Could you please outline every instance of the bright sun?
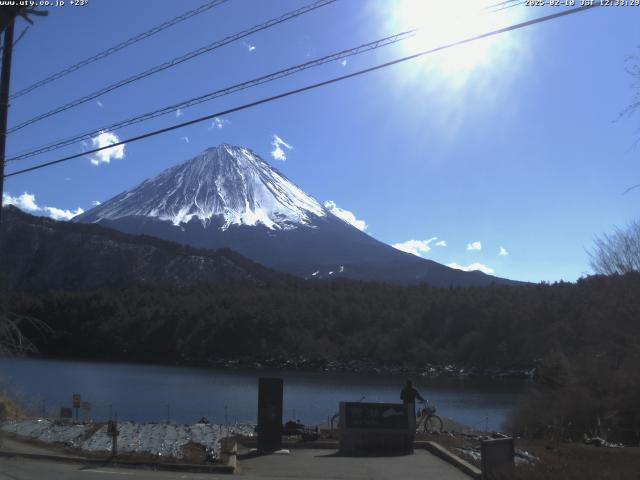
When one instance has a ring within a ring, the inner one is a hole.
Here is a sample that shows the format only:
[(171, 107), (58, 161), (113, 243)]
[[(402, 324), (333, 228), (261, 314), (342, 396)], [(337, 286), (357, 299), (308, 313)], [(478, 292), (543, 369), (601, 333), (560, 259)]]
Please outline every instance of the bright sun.
[[(499, 28), (509, 23), (510, 10), (492, 11), (486, 9), (487, 3), (470, 0), (399, 0), (389, 3), (388, 18), (394, 31), (402, 31), (417, 28), (418, 32), (415, 36), (402, 42), (408, 53), (415, 53), (457, 41)], [(500, 41), (499, 37), (490, 37), (445, 50), (434, 56), (427, 56), (424, 60), (436, 65), (443, 74), (454, 76), (458, 74), (466, 75), (479, 66), (485, 66), (489, 64), (496, 43)]]

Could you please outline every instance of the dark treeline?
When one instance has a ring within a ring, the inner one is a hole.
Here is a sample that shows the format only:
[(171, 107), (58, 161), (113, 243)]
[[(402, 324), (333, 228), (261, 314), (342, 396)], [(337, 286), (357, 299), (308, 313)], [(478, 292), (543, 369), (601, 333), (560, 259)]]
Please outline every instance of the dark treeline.
[(5, 293), (2, 302), (7, 310), (44, 321), (55, 333), (44, 338), (33, 331), (31, 337), (44, 355), (82, 358), (206, 364), (219, 359), (249, 358), (256, 360), (301, 357), (323, 361), (360, 359), (379, 364), (410, 365), (453, 363), (462, 366), (495, 367), (530, 367), (549, 352), (560, 351), (569, 358), (590, 351), (624, 352), (640, 342), (640, 273), (622, 276), (592, 277), (573, 283), (438, 289), (424, 285), (412, 287), (365, 283), (314, 284), (301, 282), (283, 286), (261, 287), (199, 287), (176, 289), (149, 286), (123, 289), (101, 289), (87, 292)]

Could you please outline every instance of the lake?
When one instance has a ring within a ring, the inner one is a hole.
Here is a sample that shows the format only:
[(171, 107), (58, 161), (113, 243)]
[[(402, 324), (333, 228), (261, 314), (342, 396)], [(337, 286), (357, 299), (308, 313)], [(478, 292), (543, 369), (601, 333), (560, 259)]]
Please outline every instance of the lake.
[[(119, 420), (166, 421), (192, 423), (205, 416), (213, 423), (255, 422), (257, 415), (257, 386), (259, 376), (278, 376), (284, 379), (284, 420), (297, 419), (308, 425), (324, 422), (338, 410), (338, 401), (357, 401), (364, 397), (366, 401), (399, 402), (399, 394), (406, 377), (380, 374), (328, 373), (290, 371), (213, 369), (120, 363), (109, 363), (31, 359), (0, 358), (0, 375), (1, 387), (16, 393), (36, 412), (55, 416), (61, 406), (70, 407), (72, 394), (80, 392), (83, 401), (92, 403), (91, 417), (95, 420), (104, 420), (117, 413)], [(518, 379), (459, 378), (433, 378), (413, 377), (414, 384), (423, 396), (437, 406), (438, 414), (479, 429), (499, 429), (507, 415), (530, 382)]]

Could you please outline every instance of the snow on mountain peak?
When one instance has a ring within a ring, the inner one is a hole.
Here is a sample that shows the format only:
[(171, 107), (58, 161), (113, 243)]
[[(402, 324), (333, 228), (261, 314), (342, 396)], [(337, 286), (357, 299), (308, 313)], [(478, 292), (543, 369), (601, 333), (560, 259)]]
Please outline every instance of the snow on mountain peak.
[(196, 218), (206, 225), (215, 217), (223, 219), (222, 231), (233, 225), (262, 225), (273, 230), (286, 230), (300, 226), (312, 226), (312, 216), (323, 217), (328, 213), (323, 206), (249, 149), (225, 144), (210, 148), (188, 161), (170, 168), (83, 214), (78, 220), (86, 222), (97, 222), (103, 219), (113, 220), (129, 216), (143, 216), (171, 222), (177, 226)]

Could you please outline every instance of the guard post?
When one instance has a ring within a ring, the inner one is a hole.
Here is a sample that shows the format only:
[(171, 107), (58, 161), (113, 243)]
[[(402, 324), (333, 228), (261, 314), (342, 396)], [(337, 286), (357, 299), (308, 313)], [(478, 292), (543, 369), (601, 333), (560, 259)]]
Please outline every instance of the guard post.
[(257, 428), (258, 440), (258, 452), (272, 452), (281, 449), (282, 441), (283, 394), (283, 380), (280, 378), (259, 378), (258, 405), (258, 424)]

